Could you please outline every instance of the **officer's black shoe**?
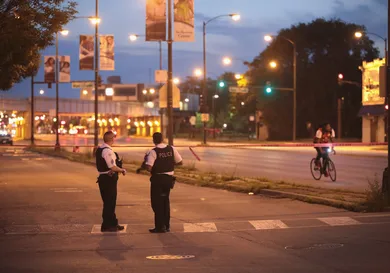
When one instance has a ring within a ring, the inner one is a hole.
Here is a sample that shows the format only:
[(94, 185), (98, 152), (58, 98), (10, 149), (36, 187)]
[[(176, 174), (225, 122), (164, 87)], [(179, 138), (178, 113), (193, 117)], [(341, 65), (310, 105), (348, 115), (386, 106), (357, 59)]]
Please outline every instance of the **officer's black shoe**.
[(119, 230), (117, 226), (113, 226), (115, 227), (103, 227), (101, 228), (101, 232), (117, 232)]
[(117, 230), (120, 231), (124, 230), (124, 226), (118, 225), (117, 226)]
[(166, 226), (166, 230), (165, 228), (166, 232), (170, 232), (170, 227), (168, 226)]
[(152, 233), (166, 233), (166, 230), (164, 229), (159, 229), (153, 228), (155, 229), (149, 229), (149, 232)]

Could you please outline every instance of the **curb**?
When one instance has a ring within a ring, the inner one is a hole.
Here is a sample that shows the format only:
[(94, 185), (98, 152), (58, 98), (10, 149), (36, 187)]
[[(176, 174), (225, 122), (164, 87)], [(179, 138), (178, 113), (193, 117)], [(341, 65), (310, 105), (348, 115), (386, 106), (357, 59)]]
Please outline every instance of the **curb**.
[(312, 203), (326, 205), (338, 208), (343, 208), (351, 211), (358, 212), (363, 212), (367, 210), (367, 206), (359, 205), (354, 203), (342, 201), (338, 201), (333, 199), (324, 198), (316, 196), (293, 193), (275, 190), (262, 189), (259, 193), (262, 194), (269, 196), (284, 198), (289, 198), (291, 199), (303, 201), (308, 203)]

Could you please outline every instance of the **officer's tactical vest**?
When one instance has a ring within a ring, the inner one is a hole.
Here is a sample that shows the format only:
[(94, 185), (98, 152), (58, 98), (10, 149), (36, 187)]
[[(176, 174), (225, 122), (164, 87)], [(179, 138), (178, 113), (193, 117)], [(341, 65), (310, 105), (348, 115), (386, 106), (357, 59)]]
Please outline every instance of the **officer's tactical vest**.
[(96, 151), (96, 167), (99, 172), (106, 172), (110, 170), (110, 167), (109, 169), (105, 160), (102, 156), (102, 151), (108, 147), (102, 148), (99, 147)]
[(157, 174), (170, 172), (174, 171), (174, 167), (175, 163), (174, 158), (174, 152), (172, 146), (168, 146), (164, 148), (157, 148), (157, 147), (153, 149), (156, 153), (156, 159), (152, 168), (152, 174)]

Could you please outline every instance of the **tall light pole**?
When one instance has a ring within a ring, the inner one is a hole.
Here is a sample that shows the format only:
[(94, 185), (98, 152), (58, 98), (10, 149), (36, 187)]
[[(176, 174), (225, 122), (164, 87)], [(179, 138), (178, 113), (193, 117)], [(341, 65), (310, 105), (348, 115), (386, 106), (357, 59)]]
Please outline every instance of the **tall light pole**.
[(98, 94), (99, 84), (98, 80), (99, 68), (99, 21), (99, 2), (100, 1), (96, 0), (96, 4), (95, 23), (95, 99), (94, 112), (95, 110), (94, 116), (95, 120), (94, 121), (94, 149), (97, 149), (98, 145), (99, 126), (98, 123)]
[(60, 150), (59, 131), (59, 75), (60, 77), (59, 70), (59, 40), (58, 38), (60, 33), (65, 36), (68, 35), (69, 31), (67, 30), (63, 30), (59, 32), (56, 32), (55, 36), (56, 44), (56, 53), (55, 70), (56, 90), (56, 138), (55, 149), (56, 151)]
[[(207, 75), (206, 54), (206, 26), (211, 22), (219, 18), (224, 17), (231, 17), (234, 21), (238, 21), (240, 19), (240, 15), (238, 14), (223, 14), (225, 15), (220, 15), (203, 22), (203, 88), (203, 92), (204, 103), (203, 107), (202, 112), (206, 113), (210, 112), (208, 111), (207, 102)], [(204, 139), (203, 141), (205, 145), (207, 142), (207, 135), (206, 128), (207, 122), (204, 122)]]
[(167, 97), (167, 106), (168, 126), (167, 127), (168, 144), (172, 146), (173, 144), (173, 100), (172, 96), (173, 92), (173, 81), (172, 76), (173, 68), (172, 43), (173, 45), (172, 34), (172, 0), (168, 0), (168, 42), (167, 40), (168, 46), (168, 74)]
[[(390, 114), (389, 116), (390, 111), (388, 109), (387, 112), (387, 131), (388, 155), (387, 178), (388, 180), (383, 183), (387, 183), (387, 187), (388, 205), (390, 202), (390, 152), (390, 141), (389, 137), (390, 127)], [(389, 77), (390, 79), (389, 66), (388, 59), (390, 58), (390, 54), (388, 51), (386, 57), (385, 55), (386, 61), (386, 82), (387, 98), (388, 104), (390, 101), (390, 86)], [(388, 31), (388, 37), (390, 37), (390, 0), (388, 0), (388, 21), (387, 25)]]
[[(287, 38), (282, 36), (278, 36), (278, 37), (287, 41), (293, 46), (293, 136), (292, 138), (294, 142), (296, 139), (296, 126), (297, 120), (296, 116), (297, 112), (297, 102), (296, 98), (297, 84), (297, 54), (296, 43), (290, 39)], [(275, 36), (269, 35), (267, 35), (263, 38), (268, 42), (272, 40)]]

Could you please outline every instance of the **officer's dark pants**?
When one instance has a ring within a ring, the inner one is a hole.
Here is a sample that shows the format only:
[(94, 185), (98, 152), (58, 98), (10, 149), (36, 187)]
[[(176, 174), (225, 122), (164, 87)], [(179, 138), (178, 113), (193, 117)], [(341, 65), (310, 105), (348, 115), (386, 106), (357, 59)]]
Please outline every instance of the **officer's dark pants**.
[(117, 188), (118, 174), (111, 176), (105, 174), (99, 176), (98, 180), (99, 186), (100, 191), (103, 202), (103, 208), (102, 217), (103, 219), (102, 228), (114, 227), (118, 225), (118, 221), (115, 213), (117, 194)]
[(168, 175), (153, 175), (150, 179), (151, 183), (151, 205), (155, 215), (154, 220), (155, 218), (155, 229), (161, 230), (165, 228), (168, 229), (170, 228), (170, 202), (169, 198), (171, 187), (173, 181), (173, 177)]

